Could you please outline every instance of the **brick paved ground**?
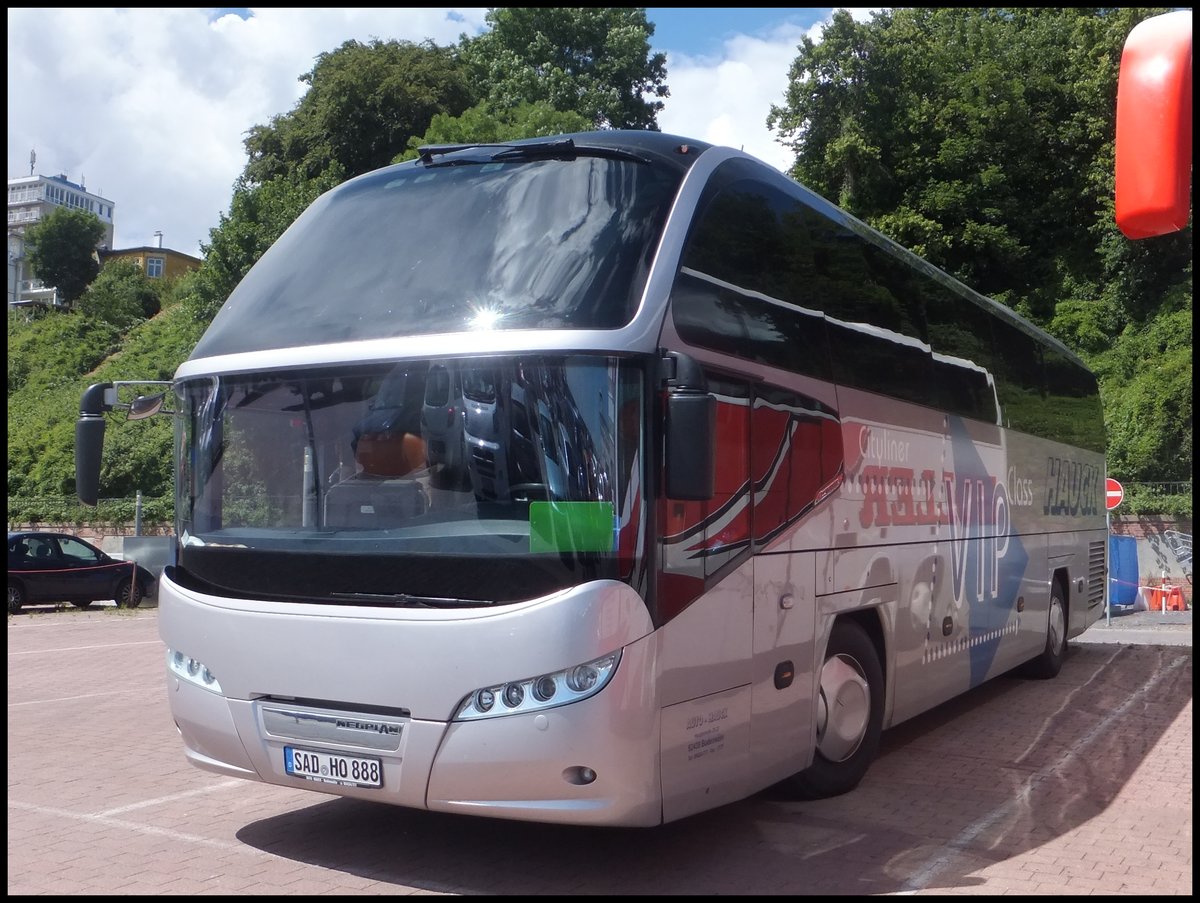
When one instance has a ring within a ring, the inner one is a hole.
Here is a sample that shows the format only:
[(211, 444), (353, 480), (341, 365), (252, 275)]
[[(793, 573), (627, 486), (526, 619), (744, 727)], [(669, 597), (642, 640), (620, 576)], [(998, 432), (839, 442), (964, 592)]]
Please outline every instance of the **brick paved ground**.
[(579, 829), (434, 815), (233, 780), (188, 766), (169, 716), (155, 610), (23, 612), (8, 622), (8, 894), (214, 894), (642, 894), (1101, 894), (1192, 895), (1192, 648), (1093, 641), (1075, 645), (1059, 679), (1047, 682), (1002, 678), (886, 734), (881, 756), (858, 790), (833, 800), (794, 803), (769, 794), (653, 830)]

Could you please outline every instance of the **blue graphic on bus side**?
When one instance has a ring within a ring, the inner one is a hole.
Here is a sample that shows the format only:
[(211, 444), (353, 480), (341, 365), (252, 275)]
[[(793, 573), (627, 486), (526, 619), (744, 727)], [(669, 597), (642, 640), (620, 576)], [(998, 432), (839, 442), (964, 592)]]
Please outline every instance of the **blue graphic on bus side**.
[(967, 619), (971, 687), (979, 684), (989, 675), (1002, 636), (1017, 627), (1016, 605), (1029, 556), (1020, 539), (1012, 529), (1012, 513), (1007, 491), (1003, 482), (990, 474), (961, 418), (950, 418), (950, 458), (952, 471), (945, 474), (948, 511), (952, 592), (958, 609)]

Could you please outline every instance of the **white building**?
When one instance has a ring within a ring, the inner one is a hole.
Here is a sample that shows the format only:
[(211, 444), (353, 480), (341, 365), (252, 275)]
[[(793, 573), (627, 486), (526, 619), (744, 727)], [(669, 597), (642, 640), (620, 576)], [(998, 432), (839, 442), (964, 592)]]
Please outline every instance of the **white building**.
[(32, 175), (8, 179), (8, 303), (10, 307), (34, 304), (57, 306), (61, 303), (55, 288), (45, 286), (33, 277), (25, 255), (24, 233), (27, 227), (38, 222), (57, 206), (85, 210), (96, 215), (105, 226), (105, 233), (98, 248), (107, 249), (112, 247), (114, 232), (114, 206), (112, 201), (87, 191), (82, 184), (73, 183), (63, 175), (51, 176)]

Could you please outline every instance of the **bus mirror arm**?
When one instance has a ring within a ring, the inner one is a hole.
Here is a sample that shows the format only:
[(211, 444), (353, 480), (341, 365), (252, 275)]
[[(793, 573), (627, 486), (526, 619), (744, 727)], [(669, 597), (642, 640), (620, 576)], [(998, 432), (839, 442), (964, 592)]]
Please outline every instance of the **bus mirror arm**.
[(137, 380), (96, 383), (88, 387), (81, 397), (79, 418), (76, 423), (75, 457), (76, 463), (76, 493), (82, 503), (93, 506), (97, 503), (105, 426), (105, 414), (112, 412), (125, 412), (126, 420), (139, 420), (161, 413), (170, 415), (176, 412), (165, 408), (166, 391), (150, 395), (138, 394), (131, 402), (125, 403), (119, 400), (118, 391), (134, 387), (157, 386), (171, 386), (172, 382), (160, 380)]
[(100, 470), (105, 428), (104, 414), (112, 410), (116, 399), (115, 388), (112, 383), (99, 383), (91, 385), (82, 395), (79, 416), (76, 423), (75, 438), (76, 488), (78, 497), (83, 504), (95, 506), (98, 499)]
[(716, 401), (707, 390), (707, 381), (699, 364), (687, 355), (677, 352), (667, 352), (663, 354), (664, 378), (667, 385), (664, 452), (665, 492), (668, 498), (682, 500), (709, 500), (714, 496), (715, 474), (715, 427)]

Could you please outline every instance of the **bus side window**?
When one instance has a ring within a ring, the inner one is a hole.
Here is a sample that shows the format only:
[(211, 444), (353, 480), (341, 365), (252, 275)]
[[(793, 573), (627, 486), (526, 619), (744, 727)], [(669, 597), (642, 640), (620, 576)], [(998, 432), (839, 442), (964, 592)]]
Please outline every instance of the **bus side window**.
[(1100, 453), (1104, 453), (1105, 433), (1102, 408), (1095, 376), (1054, 348), (1044, 350), (1044, 362), (1047, 398), (1052, 403), (1046, 406), (1054, 420), (1050, 426), (1058, 440)]
[(813, 506), (823, 488), (829, 485), (843, 469), (842, 435), (836, 413), (815, 400), (793, 392), (772, 387), (756, 387), (752, 424), (751, 473), (754, 497), (753, 536), (756, 545), (767, 544), (785, 527), (796, 520)]
[(925, 307), (929, 342), (933, 350), (937, 404), (948, 412), (990, 424), (997, 424), (999, 415), (996, 394), (996, 369), (993, 352), (992, 320), (987, 311), (969, 298), (960, 296), (938, 282), (930, 280), (925, 292)]
[(849, 228), (829, 220), (817, 232), (818, 240), (823, 309), (830, 319), (829, 336), (836, 383), (921, 404), (928, 404), (933, 390), (932, 359), (925, 339), (926, 328), (920, 303), (919, 282), (902, 261)]
[(673, 322), (680, 336), (691, 344), (827, 381), (832, 376), (825, 319), (815, 305), (818, 292), (813, 283), (814, 264), (809, 227), (801, 202), (777, 187), (757, 179), (745, 160), (726, 161), (711, 179), (683, 253), (681, 268), (672, 290)]
[(995, 344), (996, 379), (1003, 426), (1036, 435), (1054, 436), (1045, 421), (1044, 383), (1041, 350), (1036, 338), (1015, 324), (1005, 319), (994, 319), (993, 324), (993, 336)]

